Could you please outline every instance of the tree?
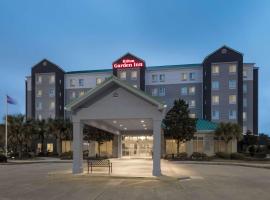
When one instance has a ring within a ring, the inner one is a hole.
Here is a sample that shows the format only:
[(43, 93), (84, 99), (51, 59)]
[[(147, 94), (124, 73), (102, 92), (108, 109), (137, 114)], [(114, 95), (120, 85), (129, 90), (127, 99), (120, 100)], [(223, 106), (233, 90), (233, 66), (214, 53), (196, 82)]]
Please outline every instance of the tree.
[(238, 140), (242, 139), (242, 129), (240, 125), (233, 123), (225, 123), (221, 122), (218, 126), (216, 130), (215, 131), (215, 135), (220, 138), (223, 138), (226, 145), (226, 152), (228, 152), (228, 143), (234, 139)]
[(189, 115), (189, 111), (188, 106), (185, 102), (185, 101), (180, 99), (174, 101), (174, 105), (168, 112), (165, 117), (163, 121), (164, 126), (165, 124), (164, 130), (164, 134), (166, 138), (170, 138), (176, 140), (177, 144), (177, 154), (179, 154), (180, 144), (180, 142), (185, 142), (190, 140), (193, 138), (196, 131), (196, 119), (190, 118)]
[(100, 158), (100, 147), (104, 142), (113, 140), (114, 135), (113, 134), (94, 127), (89, 126), (85, 125), (83, 131), (84, 136), (84, 140), (88, 141), (88, 142), (92, 141), (96, 141), (98, 144), (98, 155)]
[(46, 152), (45, 145), (45, 139), (49, 137), (48, 136), (49, 130), (46, 122), (43, 118), (43, 120), (37, 120), (33, 121), (33, 129), (35, 134), (37, 135), (41, 142), (41, 151), (44, 156)]

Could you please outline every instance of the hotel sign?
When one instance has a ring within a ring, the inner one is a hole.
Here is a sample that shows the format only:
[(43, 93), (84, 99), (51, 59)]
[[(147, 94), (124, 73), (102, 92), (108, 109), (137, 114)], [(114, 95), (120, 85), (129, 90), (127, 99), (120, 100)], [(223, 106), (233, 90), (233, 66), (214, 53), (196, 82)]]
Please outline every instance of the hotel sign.
[(113, 68), (115, 69), (132, 68), (138, 68), (145, 67), (145, 64), (143, 60), (141, 60), (130, 54), (126, 54), (126, 55), (119, 59), (113, 63)]

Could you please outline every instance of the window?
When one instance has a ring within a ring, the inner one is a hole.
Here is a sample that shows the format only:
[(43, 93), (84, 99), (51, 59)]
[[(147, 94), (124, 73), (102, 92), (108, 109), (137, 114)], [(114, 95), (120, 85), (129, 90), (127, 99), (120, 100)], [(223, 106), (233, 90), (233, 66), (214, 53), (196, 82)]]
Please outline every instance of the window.
[(36, 109), (38, 110), (42, 110), (42, 102), (37, 102), (37, 106)]
[(42, 95), (42, 90), (37, 90), (37, 97), (41, 97)]
[(229, 113), (229, 119), (231, 120), (235, 120), (236, 118), (236, 110), (230, 110)]
[(194, 108), (196, 105), (196, 101), (194, 100), (190, 100), (188, 104), (189, 106), (189, 108)]
[(217, 65), (212, 65), (212, 74), (219, 74), (219, 66)]
[(212, 81), (212, 90), (219, 90), (219, 81)]
[(38, 116), (38, 120), (42, 120), (42, 115), (40, 113)]
[(245, 126), (243, 126), (243, 133), (246, 134), (247, 132), (247, 127)]
[(121, 71), (120, 74), (120, 79), (125, 80), (126, 80), (126, 71)]
[(243, 70), (243, 78), (247, 78), (247, 70)]
[(102, 78), (96, 78), (96, 85), (98, 85), (102, 83)]
[(247, 92), (247, 84), (245, 82), (243, 85), (243, 93), (246, 94)]
[(42, 77), (43, 76), (39, 75), (37, 77), (37, 84), (41, 84), (42, 82)]
[(137, 80), (137, 71), (131, 71), (131, 79), (133, 80)]
[(159, 96), (165, 96), (165, 88), (159, 88)]
[(53, 101), (51, 102), (50, 103), (50, 110), (51, 110), (55, 109), (55, 102)]
[(218, 105), (219, 103), (219, 96), (218, 95), (214, 95), (213, 97), (212, 95), (212, 104), (214, 105)]
[(136, 88), (138, 87), (137, 84), (134, 84), (133, 87)]
[(152, 82), (157, 82), (157, 80), (158, 76), (156, 74), (152, 74)]
[(236, 104), (236, 95), (229, 95), (229, 104)]
[(229, 80), (229, 89), (236, 89), (236, 80)]
[(165, 82), (165, 74), (160, 74), (159, 78), (160, 80), (160, 82)]
[(53, 152), (53, 143), (47, 143), (47, 152)]
[(49, 78), (49, 82), (50, 84), (54, 84), (55, 82), (55, 75), (51, 75)]
[(181, 95), (187, 95), (187, 87), (182, 87), (181, 90)]
[(79, 79), (79, 86), (82, 87), (84, 86), (84, 79)]
[(243, 98), (243, 107), (247, 107), (247, 98)]
[(243, 121), (246, 121), (247, 119), (247, 112), (243, 112)]
[(70, 87), (75, 87), (75, 80), (74, 79), (70, 79)]
[(181, 76), (181, 80), (183, 81), (187, 81), (187, 73), (182, 73)]
[(49, 95), (50, 97), (54, 97), (55, 95), (55, 89), (50, 89), (49, 91)]
[(189, 72), (189, 79), (191, 80), (195, 80), (195, 72), (191, 72), (190, 74)]
[(158, 89), (157, 88), (153, 88), (152, 91), (152, 96), (158, 96)]
[(194, 113), (189, 113), (189, 117), (192, 118), (196, 118), (196, 114)]
[(229, 66), (229, 73), (236, 73), (236, 67), (237, 69), (236, 64), (232, 64), (230, 65)]
[(195, 93), (195, 86), (191, 86), (190, 88), (189, 86), (189, 93), (190, 95), (194, 95)]
[(84, 91), (80, 91), (79, 95), (80, 97), (84, 95), (86, 93)]
[(193, 142), (193, 152), (203, 152), (204, 151), (203, 146), (204, 140), (203, 142), (203, 137), (194, 137)]
[(77, 92), (73, 91), (71, 97), (72, 99), (76, 98), (76, 93)]
[(220, 116), (220, 112), (217, 110), (213, 110), (212, 113), (212, 120), (219, 120)]

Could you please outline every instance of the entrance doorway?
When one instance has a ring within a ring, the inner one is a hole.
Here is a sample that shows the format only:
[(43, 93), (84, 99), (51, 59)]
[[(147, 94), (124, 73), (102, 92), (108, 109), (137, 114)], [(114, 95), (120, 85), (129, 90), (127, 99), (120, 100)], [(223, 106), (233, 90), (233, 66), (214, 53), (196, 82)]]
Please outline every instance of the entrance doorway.
[(122, 138), (122, 157), (137, 158), (152, 158), (153, 142), (153, 136), (127, 136), (123, 135)]

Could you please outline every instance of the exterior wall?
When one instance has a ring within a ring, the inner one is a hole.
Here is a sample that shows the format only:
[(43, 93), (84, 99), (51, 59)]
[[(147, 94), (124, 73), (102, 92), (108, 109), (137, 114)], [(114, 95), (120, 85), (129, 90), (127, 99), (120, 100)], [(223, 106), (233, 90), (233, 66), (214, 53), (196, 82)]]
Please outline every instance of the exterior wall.
[(31, 82), (31, 77), (27, 77), (26, 80), (26, 116), (28, 119), (32, 118), (32, 99), (31, 101), (32, 96), (31, 91), (32, 93)]

